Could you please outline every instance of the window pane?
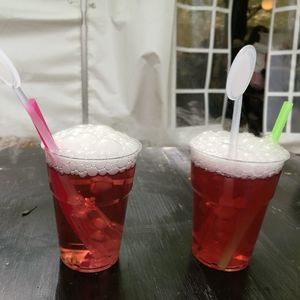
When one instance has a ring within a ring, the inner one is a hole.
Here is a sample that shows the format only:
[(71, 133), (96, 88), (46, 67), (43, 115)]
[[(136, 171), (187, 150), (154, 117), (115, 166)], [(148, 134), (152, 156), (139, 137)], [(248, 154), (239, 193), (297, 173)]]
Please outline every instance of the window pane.
[(295, 97), (293, 101), (292, 119), (291, 120), (291, 131), (294, 132), (300, 132), (300, 97)]
[(278, 115), (283, 102), (286, 100), (286, 97), (270, 97), (268, 98), (267, 113), (267, 131), (271, 131), (272, 130), (275, 123), (276, 119)]
[(272, 45), (272, 49), (275, 50), (279, 50), (292, 49), (293, 42), (293, 38), (295, 22), (295, 11), (293, 10), (291, 11), (275, 13), (274, 26), (273, 38)]
[(228, 8), (229, 2), (229, 0), (218, 0), (217, 3), (218, 8), (219, 7), (223, 7)]
[(227, 41), (228, 43), (228, 14), (217, 12), (216, 11), (216, 16), (215, 33), (214, 48), (227, 48), (228, 44)]
[(209, 123), (212, 124), (221, 123), (222, 114), (224, 101), (224, 94), (209, 94)]
[(206, 76), (207, 62), (207, 54), (191, 53), (187, 53), (177, 52), (177, 88), (180, 89), (204, 88)]
[(211, 75), (210, 88), (225, 88), (226, 84), (227, 70), (227, 54), (214, 54), (213, 56), (212, 71)]
[(298, 92), (300, 91), (300, 56), (298, 53), (297, 58), (297, 62), (295, 72), (296, 73), (295, 76), (295, 86), (294, 90)]
[(278, 91), (288, 91), (289, 89), (290, 68), (291, 64), (291, 56), (289, 55), (275, 55), (271, 57), (270, 74), (269, 87), (269, 91), (273, 92)]
[(188, 5), (201, 6), (208, 6), (212, 5), (213, 1), (214, 0), (179, 0), (176, 2)]
[(204, 94), (177, 94), (176, 99), (176, 123), (177, 127), (189, 126), (193, 126), (204, 125), (205, 123)]
[(209, 48), (209, 42), (211, 22), (211, 12), (203, 11), (193, 11), (177, 8), (177, 46), (185, 47), (200, 48)]
[(293, 5), (297, 4), (297, 0), (276, 0), (275, 3), (276, 3), (276, 7), (280, 7), (285, 6)]

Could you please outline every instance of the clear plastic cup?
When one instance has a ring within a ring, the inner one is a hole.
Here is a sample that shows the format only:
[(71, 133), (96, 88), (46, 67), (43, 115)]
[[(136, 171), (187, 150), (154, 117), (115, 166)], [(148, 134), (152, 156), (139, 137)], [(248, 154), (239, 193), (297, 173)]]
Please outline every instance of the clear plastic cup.
[[(284, 160), (269, 162), (249, 162), (223, 158), (207, 154), (191, 147), (192, 163), (191, 173), (193, 193), (193, 218), (192, 241), (192, 253), (200, 262), (214, 269), (226, 271), (238, 271), (248, 266), (264, 217), (267, 207), (274, 193), (284, 164)], [(244, 169), (251, 177), (239, 176)], [(265, 170), (263, 174), (271, 174), (271, 176), (262, 176), (261, 170)], [(219, 172), (220, 168), (224, 172)]]
[[(137, 150), (128, 155), (103, 159), (86, 159), (64, 156), (45, 151), (47, 162), (49, 183), (53, 196), (61, 259), (63, 263), (72, 269), (83, 272), (97, 272), (107, 269), (117, 262), (121, 243), (128, 197), (132, 187), (135, 170), (136, 159), (141, 149), (141, 145), (138, 141), (134, 140), (137, 144)], [(59, 169), (58, 164), (71, 168), (67, 175)], [(88, 164), (90, 168), (88, 172), (84, 169)], [(114, 170), (107, 174), (106, 169)], [(123, 165), (126, 160), (126, 166)]]

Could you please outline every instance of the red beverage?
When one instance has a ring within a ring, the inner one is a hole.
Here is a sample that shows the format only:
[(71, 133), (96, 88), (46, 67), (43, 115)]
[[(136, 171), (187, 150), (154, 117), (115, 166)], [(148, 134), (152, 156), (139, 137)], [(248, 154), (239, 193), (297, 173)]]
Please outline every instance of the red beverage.
[(63, 263), (72, 269), (84, 272), (96, 272), (104, 270), (110, 267), (118, 260), (125, 218), (128, 196), (132, 187), (137, 157), (142, 148), (140, 142), (107, 126), (99, 125), (84, 124), (75, 126), (56, 133), (54, 137), (57, 147), (56, 153), (45, 151), (48, 168), (48, 175), (50, 187), (53, 195), (61, 257)]
[(77, 175), (73, 175), (61, 174), (53, 168), (48, 166), (48, 173), (50, 186), (53, 196), (56, 215), (56, 219), (59, 242), (62, 261), (70, 268), (84, 272), (97, 272), (108, 268), (114, 264), (118, 259), (121, 242), (126, 210), (128, 195), (132, 187), (135, 167), (126, 170), (113, 175), (101, 175), (81, 177)]
[(199, 261), (208, 266), (215, 269), (230, 271), (235, 271), (243, 269), (248, 266), (253, 250), (268, 204), (274, 193), (280, 176), (280, 172), (269, 177), (251, 179), (226, 176), (218, 173), (209, 171), (192, 163), (193, 207), (192, 253)]

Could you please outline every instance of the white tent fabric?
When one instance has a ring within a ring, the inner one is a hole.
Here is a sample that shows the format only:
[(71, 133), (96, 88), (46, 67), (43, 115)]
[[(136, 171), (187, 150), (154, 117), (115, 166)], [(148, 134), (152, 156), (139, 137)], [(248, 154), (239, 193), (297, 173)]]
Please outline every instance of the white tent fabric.
[[(52, 131), (57, 131), (82, 122), (83, 117), (93, 124), (107, 124), (141, 139), (159, 143), (166, 138), (168, 123), (168, 109), (170, 77), (171, 77), (173, 28), (175, 23), (175, 0), (162, 1), (158, 0), (101, 0), (87, 1), (86, 25), (87, 23), (88, 95), (86, 99), (82, 99), (82, 68), (81, 45), (85, 41), (81, 39), (82, 13), (80, 0), (26, 0), (26, 2), (15, 0), (0, 0), (0, 46), (14, 62), (21, 75), (24, 90), (27, 95), (36, 98)], [(0, 136), (37, 136), (29, 118), (12, 92), (1, 84), (0, 89)], [(88, 116), (82, 116), (82, 105), (88, 106)]]
[[(81, 122), (81, 80), (80, 35), (81, 14), (78, 5), (71, 4), (67, 1), (51, 0), (29, 0), (24, 3), (17, 0), (0, 0), (0, 46), (13, 61), (20, 73), (25, 93), (30, 97), (36, 98), (53, 132)], [(11, 90), (0, 83), (0, 136), (36, 136), (35, 130), (29, 118)]]
[(172, 42), (175, 18), (175, 1), (171, 0), (165, 1), (158, 0), (150, 1), (124, 0), (120, 1), (97, 1), (92, 9), (88, 9), (87, 22), (88, 29), (89, 89), (89, 120), (93, 123), (103, 122), (143, 140), (150, 140), (155, 143), (160, 143), (166, 138), (167, 128), (166, 120), (168, 116), (168, 112), (170, 70), (172, 62), (171, 55), (173, 46)]

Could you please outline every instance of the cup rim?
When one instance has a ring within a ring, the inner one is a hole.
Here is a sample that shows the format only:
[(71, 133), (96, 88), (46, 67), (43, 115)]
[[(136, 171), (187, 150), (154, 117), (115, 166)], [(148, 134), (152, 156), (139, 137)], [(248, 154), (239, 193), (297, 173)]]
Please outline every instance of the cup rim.
[(190, 145), (190, 149), (201, 154), (201, 155), (213, 158), (214, 159), (229, 162), (245, 164), (268, 164), (283, 163), (289, 159), (290, 157), (290, 156), (286, 159), (277, 160), (269, 161), (248, 161), (237, 159), (225, 157), (221, 157), (216, 155), (210, 154), (203, 151), (195, 148), (194, 146)]
[(62, 159), (66, 159), (80, 161), (100, 161), (115, 160), (122, 159), (128, 157), (137, 155), (142, 149), (142, 145), (140, 141), (134, 138), (130, 137), (130, 140), (135, 143), (136, 143), (138, 147), (137, 150), (125, 155), (108, 157), (102, 158), (91, 158), (77, 157), (59, 154), (53, 151), (49, 151), (49, 150), (45, 148), (43, 144), (42, 145), (43, 150), (49, 155), (51, 156), (53, 155), (57, 157)]

